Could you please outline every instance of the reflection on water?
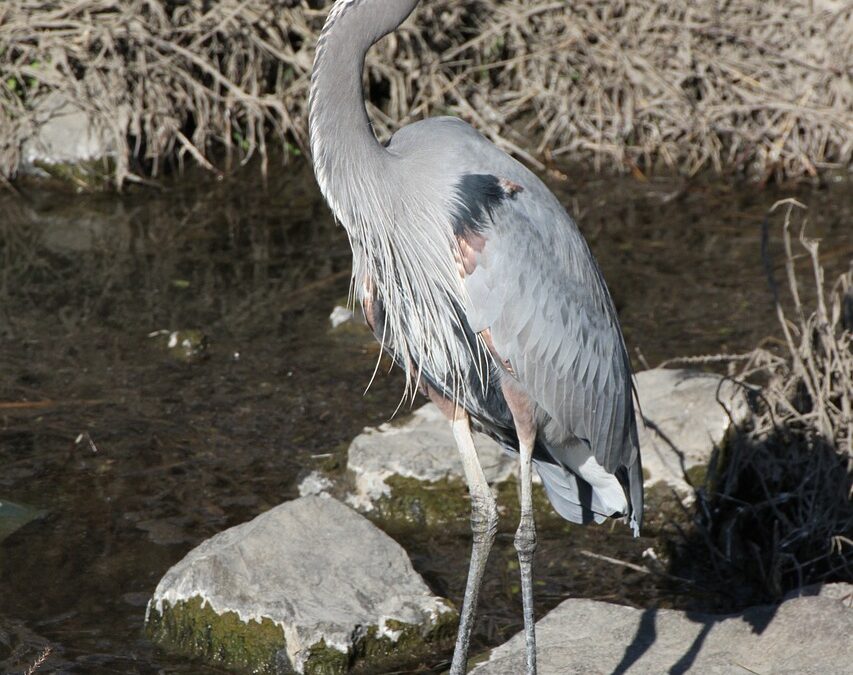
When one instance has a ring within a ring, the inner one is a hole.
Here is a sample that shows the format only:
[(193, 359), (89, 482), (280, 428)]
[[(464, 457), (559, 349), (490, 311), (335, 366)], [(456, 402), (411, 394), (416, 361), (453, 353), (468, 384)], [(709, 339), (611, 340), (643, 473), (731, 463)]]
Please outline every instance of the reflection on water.
[[(402, 384), (397, 376), (382, 377), (362, 396), (374, 366), (375, 351), (358, 340), (342, 340), (327, 333), (327, 314), (347, 293), (350, 250), (319, 198), (307, 165), (285, 166), (264, 186), (254, 170), (220, 183), (194, 176), (160, 191), (78, 197), (27, 189), (23, 198), (0, 192), (0, 499), (48, 511), (0, 542), (0, 664), (32, 660), (45, 639), (55, 647), (54, 662), (70, 672), (203, 672), (203, 668), (161, 655), (140, 636), (144, 604), (162, 573), (200, 540), (295, 496), (299, 478), (345, 445), (363, 426), (383, 422), (398, 404)], [(577, 215), (613, 291), (631, 352), (653, 363), (672, 356), (745, 350), (776, 329), (759, 261), (759, 224), (770, 204), (788, 192), (664, 180), (589, 177), (579, 173), (551, 185)], [(580, 556), (577, 547), (606, 550), (637, 563), (644, 544), (596, 527), (570, 533), (559, 523), (544, 533), (537, 557), (539, 613), (571, 594), (636, 603), (668, 600), (641, 575)], [(511, 535), (499, 540), (486, 583), (477, 644), (500, 642), (521, 626)], [(834, 182), (819, 190), (801, 190), (797, 196), (811, 206), (811, 235), (823, 237), (830, 269), (841, 269), (853, 255), (850, 186)], [(435, 591), (458, 598), (464, 586), (467, 534), (399, 536)], [(206, 358), (188, 363), (172, 357), (152, 332), (198, 329), (210, 340)]]

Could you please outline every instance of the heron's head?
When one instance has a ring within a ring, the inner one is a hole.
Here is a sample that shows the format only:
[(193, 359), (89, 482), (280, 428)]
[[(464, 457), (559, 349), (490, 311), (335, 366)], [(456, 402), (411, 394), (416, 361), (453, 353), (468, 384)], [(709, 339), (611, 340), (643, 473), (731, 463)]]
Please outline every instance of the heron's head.
[(401, 25), (418, 4), (419, 0), (337, 0), (330, 11), (323, 29), (323, 34), (334, 30), (336, 35), (353, 43), (365, 43), (365, 49)]

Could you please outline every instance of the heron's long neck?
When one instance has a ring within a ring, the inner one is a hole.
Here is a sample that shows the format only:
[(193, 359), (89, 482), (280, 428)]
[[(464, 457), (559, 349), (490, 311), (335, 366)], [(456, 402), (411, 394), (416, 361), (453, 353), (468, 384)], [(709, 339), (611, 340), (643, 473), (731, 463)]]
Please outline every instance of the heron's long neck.
[(398, 0), (394, 2), (371, 0), (338, 0), (333, 7), (318, 41), (312, 77), (309, 106), (309, 125), (311, 145), (317, 179), (323, 193), (336, 215), (347, 226), (350, 214), (354, 214), (364, 202), (364, 195), (374, 193), (379, 178), (386, 172), (390, 154), (375, 138), (365, 107), (362, 83), (362, 75), (366, 51), (379, 39), (399, 26), (419, 0)]

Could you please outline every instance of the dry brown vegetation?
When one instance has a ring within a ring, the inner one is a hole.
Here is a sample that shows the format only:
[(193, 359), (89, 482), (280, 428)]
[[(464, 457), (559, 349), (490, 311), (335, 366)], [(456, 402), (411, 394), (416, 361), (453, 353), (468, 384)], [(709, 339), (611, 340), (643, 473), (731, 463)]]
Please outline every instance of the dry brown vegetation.
[[(706, 487), (697, 491), (696, 525), (683, 556), (699, 564), (717, 587), (736, 594), (740, 603), (780, 599), (784, 594), (803, 585), (830, 580), (853, 580), (853, 357), (853, 265), (832, 284), (826, 283), (818, 255), (818, 242), (805, 237), (805, 221), (796, 236), (791, 233), (792, 210), (805, 207), (792, 200), (785, 200), (786, 211), (783, 227), (787, 297), (782, 298), (765, 245), (765, 262), (783, 338), (748, 354), (737, 379), (762, 385), (752, 390), (758, 411), (748, 428), (736, 430), (710, 469)], [(807, 260), (809, 275), (798, 277), (795, 262)], [(696, 557), (696, 547), (708, 553)]]
[[(833, 0), (691, 3), (666, 0), (553, 2), (548, 0), (424, 0), (411, 21), (370, 53), (367, 62), (371, 111), (380, 135), (423, 116), (448, 112), (469, 120), (501, 146), (537, 165), (558, 157), (591, 159), (595, 166), (639, 171), (660, 168), (693, 174), (706, 168), (739, 170), (762, 177), (812, 175), (829, 166), (848, 166), (853, 152), (853, 4)], [(305, 109), (314, 44), (330, 3), (271, 0), (134, 0), (7, 0), (0, 5), (0, 175), (13, 176), (18, 166), (21, 141), (33, 133), (32, 103), (49, 90), (59, 90), (92, 115), (116, 139), (116, 183), (160, 172), (164, 161), (189, 156), (211, 169), (210, 151), (220, 146), (244, 159), (258, 152), (266, 161), (269, 138), (305, 147)]]

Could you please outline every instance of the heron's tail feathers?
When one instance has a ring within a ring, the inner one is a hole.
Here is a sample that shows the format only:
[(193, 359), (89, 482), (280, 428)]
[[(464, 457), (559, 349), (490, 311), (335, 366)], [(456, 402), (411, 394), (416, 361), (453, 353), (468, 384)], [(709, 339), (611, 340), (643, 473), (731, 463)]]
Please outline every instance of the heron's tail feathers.
[(550, 502), (558, 514), (570, 522), (581, 524), (600, 523), (609, 517), (627, 517), (634, 536), (638, 536), (642, 520), (643, 496), (642, 476), (639, 461), (629, 467), (620, 467), (611, 486), (595, 486), (570, 469), (558, 463), (534, 458), (534, 463), (541, 478)]
[(600, 501), (595, 496), (591, 485), (560, 465), (534, 459), (535, 466), (544, 486), (549, 500), (557, 513), (570, 522), (581, 524), (587, 524), (593, 522), (602, 523), (610, 513), (605, 513)]
[[(629, 499), (629, 523), (635, 537), (639, 536), (643, 518), (644, 504), (644, 481), (640, 453), (637, 452), (635, 461), (628, 467), (624, 469), (627, 476), (627, 492)], [(620, 476), (620, 481), (625, 485), (625, 481)]]

